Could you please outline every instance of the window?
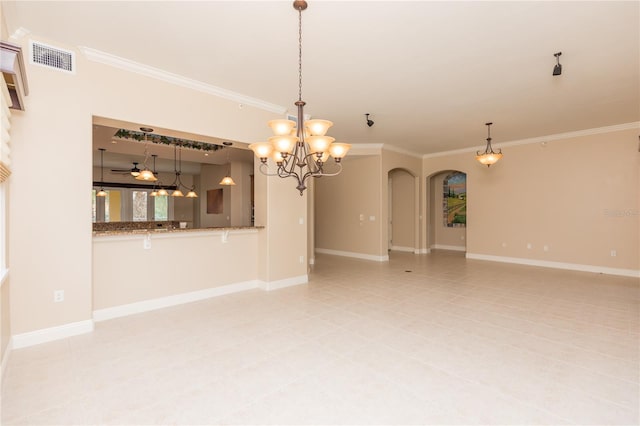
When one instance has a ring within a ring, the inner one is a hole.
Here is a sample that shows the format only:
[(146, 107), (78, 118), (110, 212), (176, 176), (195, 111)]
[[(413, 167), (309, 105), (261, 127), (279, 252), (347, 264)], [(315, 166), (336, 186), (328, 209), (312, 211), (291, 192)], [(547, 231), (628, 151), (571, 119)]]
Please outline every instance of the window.
[(132, 190), (132, 221), (147, 221), (147, 209), (148, 207), (147, 202), (147, 198), (148, 194), (147, 191), (142, 191)]
[(155, 200), (153, 201), (154, 205), (154, 211), (153, 220), (160, 221), (167, 221), (169, 217), (169, 210), (168, 195), (158, 195), (152, 198)]

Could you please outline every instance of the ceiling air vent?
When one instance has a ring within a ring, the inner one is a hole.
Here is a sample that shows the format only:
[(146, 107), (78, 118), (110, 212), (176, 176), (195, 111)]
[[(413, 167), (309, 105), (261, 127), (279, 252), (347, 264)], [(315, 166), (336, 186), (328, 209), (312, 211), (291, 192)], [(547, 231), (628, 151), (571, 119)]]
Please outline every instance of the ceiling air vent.
[(31, 63), (32, 63), (67, 72), (75, 73), (75, 56), (74, 52), (50, 46), (37, 42), (31, 41)]

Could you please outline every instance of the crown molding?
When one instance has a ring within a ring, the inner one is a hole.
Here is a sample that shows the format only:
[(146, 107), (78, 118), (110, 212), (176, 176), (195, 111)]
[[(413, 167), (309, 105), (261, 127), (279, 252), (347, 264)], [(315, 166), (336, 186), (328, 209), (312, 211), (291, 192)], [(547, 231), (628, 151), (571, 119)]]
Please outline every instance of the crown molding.
[(410, 156), (420, 159), (422, 159), (423, 155), (418, 153), (401, 148), (393, 145), (387, 144), (383, 144), (382, 148), (386, 150)]
[(285, 107), (271, 103), (199, 81), (130, 60), (91, 48), (84, 46), (77, 47), (88, 60), (111, 66), (116, 68), (135, 73), (183, 87), (236, 102), (243, 105), (250, 106), (278, 114), (284, 114), (287, 110)]
[(349, 152), (352, 155), (380, 155), (384, 145), (382, 144), (369, 144), (371, 143), (363, 144), (353, 143)]
[(18, 41), (27, 35), (30, 34), (30, 30), (27, 29), (23, 27), (18, 27), (9, 37), (11, 40)]
[[(601, 134), (634, 129), (640, 130), (640, 121), (625, 123), (621, 124), (581, 130), (556, 134), (499, 143), (491, 143), (495, 147), (505, 147), (549, 142), (579, 137)], [(485, 145), (474, 147), (422, 155), (423, 159), (473, 152), (484, 149)]]

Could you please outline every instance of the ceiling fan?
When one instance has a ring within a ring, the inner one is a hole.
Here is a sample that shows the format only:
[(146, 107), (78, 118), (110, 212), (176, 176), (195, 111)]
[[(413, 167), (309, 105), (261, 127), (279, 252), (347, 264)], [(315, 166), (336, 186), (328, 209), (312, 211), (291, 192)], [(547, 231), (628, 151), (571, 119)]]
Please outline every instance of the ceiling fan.
[(129, 169), (111, 169), (111, 172), (114, 173), (130, 174), (135, 177), (139, 175), (141, 171), (138, 167), (139, 162), (133, 162), (133, 168)]

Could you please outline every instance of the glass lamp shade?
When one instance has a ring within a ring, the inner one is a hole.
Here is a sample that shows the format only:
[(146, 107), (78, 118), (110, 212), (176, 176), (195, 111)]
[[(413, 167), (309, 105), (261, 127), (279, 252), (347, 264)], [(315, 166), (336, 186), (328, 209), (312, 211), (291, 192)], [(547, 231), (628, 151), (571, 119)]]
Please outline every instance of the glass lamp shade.
[(198, 196), (194, 190), (193, 189), (189, 191), (188, 192), (185, 197), (188, 198), (197, 198)]
[(335, 141), (335, 138), (327, 136), (310, 136), (305, 140), (309, 144), (310, 152), (312, 153), (327, 152), (331, 144)]
[(344, 158), (351, 147), (351, 145), (350, 144), (342, 143), (333, 143), (329, 148), (330, 155), (335, 159), (340, 159)]
[(168, 191), (166, 189), (162, 188), (161, 189), (157, 191), (157, 195), (160, 196), (166, 196), (168, 195)]
[(96, 193), (96, 196), (101, 197), (105, 197), (107, 196), (107, 192), (102, 188)]
[[(329, 151), (324, 151), (319, 159), (322, 163), (324, 163), (329, 159), (330, 155)], [(318, 160), (317, 156), (316, 158), (316, 162)]]
[(150, 194), (151, 198), (152, 197), (158, 196), (158, 191), (154, 189)]
[(147, 181), (157, 181), (157, 179), (151, 171), (147, 169), (145, 169), (140, 172), (140, 174), (134, 179), (138, 180)]
[(257, 143), (249, 144), (249, 148), (253, 151), (256, 156), (261, 159), (265, 159), (269, 157), (269, 156), (273, 150), (273, 146), (269, 143), (265, 142), (261, 142)]
[(293, 152), (294, 147), (298, 140), (297, 136), (285, 135), (275, 136), (268, 138), (269, 142), (273, 145), (274, 150), (278, 152), (285, 153), (289, 153)]
[(225, 185), (227, 186), (236, 185), (235, 183), (231, 177), (227, 175), (218, 183), (221, 185)]
[(331, 121), (318, 119), (314, 119), (312, 120), (308, 120), (305, 122), (305, 126), (311, 136), (324, 136), (328, 130), (333, 124)]
[(284, 159), (281, 153), (277, 151), (273, 151), (271, 155), (272, 158), (275, 163), (280, 164), (284, 162)]
[(503, 154), (499, 153), (490, 152), (488, 153), (484, 153), (480, 155), (477, 155), (476, 158), (481, 164), (489, 166), (496, 163), (498, 161), (502, 158)]
[(176, 189), (171, 195), (173, 197), (183, 197), (184, 195), (180, 189)]
[(295, 122), (291, 120), (281, 119), (276, 120), (272, 120), (267, 123), (271, 128), (275, 135), (290, 135), (292, 130), (295, 126)]

